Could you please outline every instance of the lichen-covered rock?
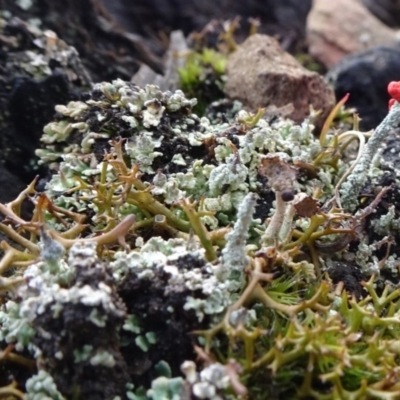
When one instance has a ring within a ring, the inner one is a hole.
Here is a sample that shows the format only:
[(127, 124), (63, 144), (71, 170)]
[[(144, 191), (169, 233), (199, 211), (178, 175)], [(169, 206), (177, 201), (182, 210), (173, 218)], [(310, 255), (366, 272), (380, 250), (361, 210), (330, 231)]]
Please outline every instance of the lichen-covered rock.
[[(148, 63), (157, 73), (162, 73), (162, 63), (155, 53), (162, 54), (163, 48), (160, 44), (156, 45), (155, 35), (151, 40), (124, 31), (107, 11), (103, 4), (103, 0), (82, 0), (78, 2), (74, 0), (55, 1), (49, 0), (31, 0), (25, 1), (3, 0), (1, 6), (6, 14), (19, 18), (25, 21), (33, 21), (43, 30), (50, 30), (54, 32), (63, 40), (76, 48), (85, 67), (89, 72), (94, 82), (116, 79), (118, 77), (129, 80), (139, 67), (140, 62)], [(141, 25), (148, 21), (141, 20)]]
[(319, 74), (307, 70), (303, 67), (290, 55), (282, 50), (274, 38), (263, 35), (252, 35), (228, 58), (227, 69), (227, 80), (224, 91), (231, 98), (240, 100), (247, 107), (253, 110), (262, 107), (274, 106), (279, 107), (286, 106), (291, 102), (294, 108), (288, 117), (298, 123), (304, 120), (309, 114), (311, 104), (315, 110), (322, 110), (322, 119), (329, 113), (335, 102), (334, 94), (331, 88)]
[(121, 251), (115, 255), (115, 260), (110, 265), (118, 285), (118, 292), (126, 304), (129, 314), (121, 333), (121, 338), (127, 344), (123, 351), (130, 355), (129, 363), (133, 373), (133, 383), (148, 384), (155, 378), (154, 368), (161, 359), (167, 362), (174, 376), (179, 374), (180, 366), (183, 361), (194, 358), (193, 339), (189, 332), (205, 328), (221, 314), (231, 302), (229, 282), (219, 279), (218, 271), (220, 266), (207, 263), (202, 251), (186, 251), (185, 241), (176, 239), (166, 242), (156, 237), (151, 239), (137, 252), (126, 253)]
[[(119, 331), (126, 316), (126, 307), (118, 295), (108, 268), (98, 260), (94, 244), (78, 244), (71, 249), (68, 260), (63, 260), (63, 252), (57, 254), (55, 250), (56, 242), (48, 249), (49, 243), (45, 243), (42, 253), (43, 261), (31, 265), (23, 274), (28, 283), (20, 287), (13, 299), (8, 301), (0, 313), (1, 339), (9, 343), (14, 343), (19, 350), (25, 349), (34, 354), (41, 369), (50, 375), (58, 391), (69, 399), (77, 393), (84, 399), (113, 399), (116, 395), (125, 399), (126, 384), (130, 382), (127, 364), (121, 353)], [(27, 389), (37, 390), (38, 385), (27, 382)]]
[[(301, 126), (289, 120), (279, 119), (270, 125), (267, 119), (259, 119), (242, 110), (232, 121), (214, 124), (205, 117), (200, 119), (192, 110), (195, 100), (186, 99), (182, 92), (161, 92), (157, 87), (150, 85), (140, 88), (131, 83), (118, 80), (109, 83), (97, 84), (87, 100), (58, 106), (55, 120), (45, 127), (42, 139), (44, 147), (36, 151), (43, 163), (49, 164), (57, 171), (47, 185), (46, 195), (60, 207), (68, 206), (79, 212), (84, 211), (93, 225), (88, 229), (99, 232), (105, 227), (103, 210), (117, 223), (129, 214), (134, 214), (137, 222), (146, 220), (150, 216), (164, 215), (169, 223), (187, 233), (190, 229), (186, 216), (175, 206), (189, 196), (196, 200), (204, 199), (204, 208), (209, 214), (202, 216), (202, 221), (211, 228), (224, 227), (230, 218), (235, 218), (240, 203), (249, 192), (260, 191), (256, 216), (264, 219), (268, 214), (268, 206), (274, 198), (258, 171), (261, 156), (270, 152), (284, 152), (293, 163), (311, 163), (320, 151), (320, 144), (313, 134), (313, 125), (306, 119)], [(108, 182), (115, 181), (111, 187), (113, 209), (105, 211), (97, 183), (98, 179)], [(311, 179), (328, 193), (332, 190), (331, 171), (329, 167), (324, 167)], [(48, 223), (62, 231), (68, 228), (49, 216)], [(79, 191), (73, 189), (86, 182)], [(122, 200), (126, 193), (128, 202)], [(165, 230), (160, 223), (158, 229)], [(165, 206), (171, 211), (166, 213)]]
[(37, 172), (38, 167), (34, 158), (34, 152), (38, 144), (44, 124), (54, 115), (54, 108), (56, 104), (67, 102), (77, 97), (84, 90), (89, 88), (91, 83), (90, 77), (83, 66), (76, 50), (61, 40), (52, 31), (42, 31), (31, 23), (27, 23), (17, 18), (5, 19), (0, 15), (0, 52), (2, 60), (2, 67), (0, 73), (1, 84), (0, 89), (0, 130), (2, 134), (0, 138), (0, 160), (9, 170), (28, 183)]

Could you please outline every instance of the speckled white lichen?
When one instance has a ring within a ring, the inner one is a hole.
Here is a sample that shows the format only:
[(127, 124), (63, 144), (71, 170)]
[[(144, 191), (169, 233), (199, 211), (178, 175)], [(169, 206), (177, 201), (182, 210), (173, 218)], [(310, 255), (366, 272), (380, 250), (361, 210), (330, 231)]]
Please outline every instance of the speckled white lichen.
[(78, 363), (89, 360), (93, 352), (93, 346), (91, 345), (84, 345), (82, 348), (78, 349), (74, 349), (73, 353), (74, 357), (74, 362), (77, 363)]
[(139, 163), (143, 172), (151, 173), (154, 172), (151, 166), (155, 158), (163, 154), (154, 150), (161, 146), (162, 137), (156, 140), (153, 138), (151, 133), (144, 131), (137, 137), (126, 143), (125, 148), (127, 153), (135, 162)]
[(15, 344), (16, 351), (21, 351), (27, 348), (34, 353), (36, 349), (31, 342), (32, 337), (35, 335), (35, 330), (30, 325), (27, 319), (23, 318), (20, 311), (21, 305), (11, 300), (0, 306), (0, 340), (10, 344)]
[(240, 190), (246, 192), (247, 188), (246, 180), (248, 172), (248, 168), (242, 164), (238, 155), (231, 155), (226, 159), (226, 163), (221, 164), (212, 170), (210, 176), (209, 181), (210, 195), (215, 196), (221, 194), (225, 190), (235, 191)]
[[(46, 340), (52, 339), (45, 330), (35, 331), (32, 327), (32, 322), (39, 316), (49, 311), (56, 320), (66, 304), (80, 304), (92, 308), (89, 319), (95, 326), (101, 327), (105, 325), (108, 313), (113, 315), (124, 316), (124, 312), (116, 308), (114, 301), (111, 296), (111, 288), (101, 281), (95, 289), (88, 285), (67, 287), (62, 287), (69, 283), (76, 268), (90, 268), (97, 261), (97, 257), (95, 244), (82, 242), (75, 245), (69, 250), (68, 263), (59, 258), (62, 253), (55, 254), (58, 262), (53, 258), (47, 258), (29, 266), (24, 273), (27, 283), (18, 287), (16, 294), (19, 302), (11, 300), (1, 306), (0, 313), (0, 339), (4, 339), (8, 343), (15, 343), (17, 350), (27, 348), (34, 353), (37, 349), (29, 342), (35, 334)], [(46, 239), (44, 243), (45, 252), (49, 250), (47, 246), (55, 241)]]

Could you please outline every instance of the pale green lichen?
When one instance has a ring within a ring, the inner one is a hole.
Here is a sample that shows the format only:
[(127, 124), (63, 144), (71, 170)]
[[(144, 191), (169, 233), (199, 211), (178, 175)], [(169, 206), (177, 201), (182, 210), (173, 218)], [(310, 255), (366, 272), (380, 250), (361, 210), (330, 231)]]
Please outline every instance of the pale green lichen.
[(28, 400), (65, 400), (65, 399), (58, 390), (56, 385), (52, 377), (46, 371), (40, 370), (37, 374), (28, 379), (26, 383), (27, 396)]

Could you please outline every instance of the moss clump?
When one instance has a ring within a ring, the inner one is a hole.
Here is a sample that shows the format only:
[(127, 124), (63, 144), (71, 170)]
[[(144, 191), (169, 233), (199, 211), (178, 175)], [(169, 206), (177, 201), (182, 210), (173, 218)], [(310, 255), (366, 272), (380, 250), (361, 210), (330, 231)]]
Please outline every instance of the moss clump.
[(178, 71), (180, 80), (179, 84), (181, 88), (188, 97), (197, 97), (198, 103), (194, 111), (200, 115), (204, 115), (207, 106), (212, 102), (220, 99), (224, 97), (223, 91), (225, 68), (226, 70), (227, 55), (213, 49), (205, 48), (200, 51), (193, 51), (187, 56), (185, 66)]

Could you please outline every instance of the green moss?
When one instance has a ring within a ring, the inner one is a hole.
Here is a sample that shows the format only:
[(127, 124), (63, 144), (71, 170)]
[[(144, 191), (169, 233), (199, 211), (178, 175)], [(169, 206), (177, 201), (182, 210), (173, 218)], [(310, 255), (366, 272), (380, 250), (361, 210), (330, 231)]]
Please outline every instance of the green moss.
[(222, 90), (224, 83), (224, 77), (226, 66), (227, 56), (213, 49), (206, 48), (199, 52), (192, 51), (187, 57), (185, 66), (179, 70), (180, 83), (180, 87), (188, 97), (194, 97), (198, 99), (198, 103), (194, 110), (198, 115), (203, 115), (206, 108), (211, 102), (224, 97)]

